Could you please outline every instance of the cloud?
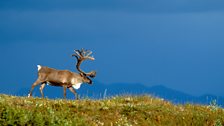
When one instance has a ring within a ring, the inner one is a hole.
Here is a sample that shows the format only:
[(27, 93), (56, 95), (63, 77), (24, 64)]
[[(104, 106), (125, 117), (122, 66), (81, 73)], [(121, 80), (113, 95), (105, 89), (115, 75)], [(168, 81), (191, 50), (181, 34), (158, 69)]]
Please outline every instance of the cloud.
[(0, 4), (0, 9), (3, 10), (57, 10), (109, 10), (127, 11), (142, 12), (158, 12), (162, 13), (173, 12), (180, 12), (211, 11), (215, 11), (224, 10), (224, 7), (221, 5), (224, 5), (224, 1), (222, 0), (168, 0), (170, 1), (164, 0), (127, 0), (96, 0), (98, 1), (90, 0), (40, 0), (36, 1), (24, 0), (23, 1), (19, 0), (14, 0), (16, 1), (1, 1)]

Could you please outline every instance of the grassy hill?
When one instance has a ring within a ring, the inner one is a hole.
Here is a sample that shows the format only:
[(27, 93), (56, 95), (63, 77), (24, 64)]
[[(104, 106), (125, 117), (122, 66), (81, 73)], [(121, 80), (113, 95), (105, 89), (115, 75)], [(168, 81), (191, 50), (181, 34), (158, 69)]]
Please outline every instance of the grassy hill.
[(2, 94), (0, 97), (0, 124), (3, 125), (64, 125), (62, 126), (71, 125), (88, 125), (93, 126), (97, 125), (116, 126), (133, 126), (137, 125), (148, 126), (158, 125), (167, 126), (176, 126), (174, 125), (189, 126), (191, 125), (196, 126), (201, 126), (205, 125), (212, 126), (224, 126), (224, 109), (220, 108), (214, 104), (207, 106), (187, 104), (185, 105), (174, 105), (171, 103), (162, 99), (150, 97), (151, 96), (124, 96), (114, 97), (109, 99), (99, 100), (81, 99), (83, 100), (66, 100), (58, 99), (54, 100), (37, 98), (31, 98), (11, 96)]

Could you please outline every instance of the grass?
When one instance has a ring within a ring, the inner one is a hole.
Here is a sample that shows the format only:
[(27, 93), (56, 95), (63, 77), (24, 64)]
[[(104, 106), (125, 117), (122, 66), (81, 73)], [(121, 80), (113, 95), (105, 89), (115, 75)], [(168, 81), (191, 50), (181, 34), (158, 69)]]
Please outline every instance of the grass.
[(195, 105), (190, 104), (182, 105), (174, 105), (171, 103), (162, 99), (152, 97), (148, 96), (124, 96), (114, 97), (109, 99), (97, 100), (84, 99), (80, 100), (66, 100), (58, 99), (54, 100), (37, 98), (31, 98), (11, 96), (2, 94), (0, 97), (0, 124), (4, 126), (5, 125), (56, 125), (70, 126), (68, 125), (77, 126), (84, 126), (88, 125), (93, 126), (135, 126), (139, 125), (144, 126), (173, 126), (177, 125), (186, 126), (224, 126), (224, 109), (220, 108), (213, 104), (209, 106)]

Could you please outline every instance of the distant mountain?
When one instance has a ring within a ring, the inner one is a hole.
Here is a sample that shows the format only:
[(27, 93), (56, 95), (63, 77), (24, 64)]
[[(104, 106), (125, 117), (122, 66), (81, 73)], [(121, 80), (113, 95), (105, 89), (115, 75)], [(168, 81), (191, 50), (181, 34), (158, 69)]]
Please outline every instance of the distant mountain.
[[(216, 102), (217, 105), (224, 107), (224, 98), (222, 97), (217, 96), (213, 95), (205, 95), (198, 97), (194, 96), (178, 91), (171, 89), (161, 85), (156, 86), (148, 87), (142, 84), (136, 83), (131, 84), (127, 83), (116, 83), (108, 85), (99, 82), (95, 82), (93, 85), (83, 84), (79, 90), (77, 90), (77, 91), (81, 98), (91, 98), (96, 99), (114, 96), (119, 95), (151, 95), (157, 97), (159, 97), (172, 102), (176, 104), (184, 104), (188, 103), (199, 104), (203, 104), (207, 105), (211, 103), (212, 102)], [(63, 89), (60, 87), (45, 86), (47, 87), (44, 89), (44, 93), (46, 97), (51, 98), (63, 98)], [(28, 94), (29, 88), (24, 88), (19, 90), (16, 94), (17, 95), (21, 96), (25, 96)], [(39, 88), (37, 86), (33, 92), (34, 96), (40, 96)], [(72, 99), (74, 98), (74, 96), (68, 89), (67, 91), (67, 98)]]

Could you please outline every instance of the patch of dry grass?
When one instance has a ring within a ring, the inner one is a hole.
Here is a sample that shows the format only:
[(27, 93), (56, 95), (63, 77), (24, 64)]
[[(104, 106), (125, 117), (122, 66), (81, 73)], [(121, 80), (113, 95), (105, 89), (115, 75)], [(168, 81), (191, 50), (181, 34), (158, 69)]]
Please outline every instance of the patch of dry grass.
[(187, 126), (192, 125), (196, 126), (203, 125), (214, 126), (219, 126), (224, 125), (224, 109), (220, 108), (216, 106), (208, 106), (185, 104), (187, 105), (174, 105), (171, 103), (162, 99), (152, 97), (148, 96), (126, 96), (114, 97), (109, 99), (99, 100), (92, 100), (88, 99), (78, 100), (64, 100), (60, 99), (54, 100), (37, 98), (15, 97), (17, 96), (0, 95), (0, 124), (7, 125), (89, 125), (96, 126), (94, 125), (104, 126), (135, 126), (140, 125), (144, 126), (148, 125), (152, 126), (154, 125), (158, 126), (169, 125), (173, 126), (178, 125)]

